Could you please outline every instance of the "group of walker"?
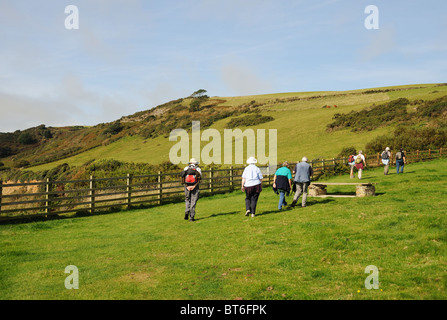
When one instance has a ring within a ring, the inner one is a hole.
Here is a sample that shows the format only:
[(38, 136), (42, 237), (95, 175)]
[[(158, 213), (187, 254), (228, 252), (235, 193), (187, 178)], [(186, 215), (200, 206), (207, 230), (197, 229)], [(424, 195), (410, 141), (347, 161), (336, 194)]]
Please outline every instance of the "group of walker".
[[(358, 179), (362, 179), (362, 174), (363, 170), (366, 166), (366, 160), (364, 155), (362, 151), (360, 150), (357, 155), (353, 154), (349, 155), (348, 163), (350, 166), (350, 179), (355, 178), (354, 171), (354, 166), (358, 171)], [(397, 174), (403, 173), (404, 167), (406, 163), (406, 157), (405, 152), (402, 147), (395, 155), (395, 159), (396, 167)], [(384, 151), (381, 154), (381, 159), (384, 166), (384, 175), (389, 175), (389, 167), (391, 163), (391, 152), (389, 147), (386, 147)]]
[[(292, 208), (296, 206), (301, 195), (302, 195), (301, 206), (306, 208), (308, 190), (313, 173), (313, 169), (309, 163), (307, 157), (303, 157), (301, 161), (295, 165), (293, 172), (288, 168), (289, 164), (286, 160), (280, 168), (276, 170), (273, 182), (273, 189), (280, 197), (278, 205), (278, 210), (282, 210), (284, 206), (287, 206), (286, 198), (291, 192), (295, 192), (291, 206)], [(257, 161), (254, 157), (250, 157), (247, 161), (248, 166), (243, 171), (241, 183), (241, 189), (245, 194), (245, 216), (255, 217), (257, 204), (262, 188), (262, 182), (263, 176), (260, 169), (256, 165)], [(185, 186), (185, 220), (195, 221), (195, 209), (200, 193), (199, 186), (201, 175), (201, 170), (196, 159), (192, 158), (181, 174), (182, 182)], [(354, 178), (354, 166), (358, 172), (358, 178), (362, 180), (362, 174), (363, 170), (366, 166), (366, 159), (361, 149), (357, 155), (351, 155), (348, 160), (350, 167), (350, 178)], [(405, 151), (401, 149), (395, 154), (396, 161), (397, 173), (403, 173), (403, 169), (406, 162)], [(388, 176), (391, 157), (390, 147), (388, 147), (381, 153), (382, 161), (384, 168), (384, 174)], [(296, 176), (292, 179), (292, 173)]]
[[(312, 167), (307, 163), (308, 159), (304, 156), (301, 162), (296, 164), (293, 172), (295, 175), (292, 188), (292, 173), (288, 167), (288, 161), (284, 162), (282, 167), (275, 172), (273, 184), (273, 190), (280, 195), (280, 201), (278, 207), (279, 211), (287, 204), (285, 200), (285, 194), (289, 195), (292, 189), (296, 191), (291, 206), (294, 207), (298, 201), (301, 194), (303, 195), (301, 203), (302, 207), (306, 207), (307, 195), (308, 189), (313, 171)], [(263, 176), (260, 169), (256, 165), (257, 161), (254, 157), (250, 157), (247, 161), (248, 166), (243, 171), (241, 183), (241, 190), (246, 194), (245, 201), (246, 207), (245, 216), (255, 217), (257, 204), (259, 196), (262, 190), (262, 182)], [(192, 158), (187, 167), (184, 168), (181, 175), (184, 186), (185, 194), (185, 220), (195, 221), (195, 210), (200, 191), (199, 186), (201, 175), (201, 170), (196, 159)]]

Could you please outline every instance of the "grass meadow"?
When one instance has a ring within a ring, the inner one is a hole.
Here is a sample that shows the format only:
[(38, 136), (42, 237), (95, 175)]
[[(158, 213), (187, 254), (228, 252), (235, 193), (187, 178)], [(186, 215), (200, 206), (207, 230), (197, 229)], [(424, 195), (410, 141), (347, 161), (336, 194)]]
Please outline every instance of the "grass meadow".
[[(362, 299), (446, 299), (447, 273), (446, 249), (447, 233), (447, 159), (442, 159), (429, 162), (410, 164), (405, 167), (405, 173), (397, 175), (392, 167), (390, 176), (384, 176), (381, 168), (366, 170), (362, 181), (377, 182), (375, 197), (357, 198), (308, 198), (308, 207), (277, 211), (278, 196), (269, 188), (262, 191), (258, 205), (258, 215), (254, 218), (244, 216), (244, 195), (241, 191), (199, 199), (195, 223), (183, 220), (184, 203), (174, 203), (151, 208), (132, 210), (86, 217), (72, 217), (42, 222), (0, 225), (0, 299), (88, 299), (221, 300), (243, 299), (290, 300), (313, 299), (343, 300)], [(67, 265), (75, 265), (79, 271), (79, 290), (67, 290), (64, 285)], [(365, 289), (366, 276), (365, 267), (375, 265), (379, 271), (379, 289)], [(328, 187), (329, 192), (351, 192), (352, 187)], [(352, 182), (347, 175), (325, 180), (333, 182)]]

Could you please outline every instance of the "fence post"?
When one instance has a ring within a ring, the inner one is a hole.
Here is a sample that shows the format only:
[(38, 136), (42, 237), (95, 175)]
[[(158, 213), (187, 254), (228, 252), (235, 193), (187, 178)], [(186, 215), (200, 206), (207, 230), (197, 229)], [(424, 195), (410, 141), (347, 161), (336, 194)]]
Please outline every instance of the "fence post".
[(377, 153), (377, 164), (379, 167), (380, 163), (380, 153)]
[(230, 191), (233, 191), (234, 189), (234, 179), (233, 174), (234, 176), (233, 166), (231, 166), (230, 169)]
[(50, 197), (51, 187), (51, 183), (50, 178), (46, 178), (45, 193), (45, 213), (46, 215), (50, 213), (51, 210), (50, 209), (51, 202)]
[(275, 172), (271, 172), (270, 168), (271, 170), (270, 163), (267, 168), (268, 168), (269, 184), (269, 186), (273, 185), (274, 181)]
[(417, 155), (417, 161), (419, 161), (419, 150), (416, 151)]
[(431, 159), (431, 149), (429, 149), (429, 159)]
[(94, 187), (95, 189), (94, 177), (92, 176), (90, 176), (89, 183), (89, 189), (90, 203), (89, 205), (90, 209), (90, 213), (93, 214), (94, 214), (95, 208), (95, 192)]
[(158, 195), (158, 201), (160, 206), (162, 203), (162, 178), (161, 171), (158, 171), (158, 179), (157, 177), (158, 182), (158, 186), (159, 190)]
[[(441, 146), (440, 151), (440, 157), (442, 157), (442, 150), (443, 148)], [(1, 202), (0, 205), (1, 207)]]
[(132, 180), (132, 174), (129, 174), (128, 172), (127, 177), (126, 185), (127, 199), (127, 209), (130, 209), (131, 207), (131, 200), (132, 186), (131, 188)]
[(209, 182), (209, 191), (212, 195), (213, 191), (213, 168), (210, 168), (210, 172), (209, 177), (210, 181)]
[(2, 192), (3, 186), (3, 182), (0, 178), (0, 213), (1, 215), (2, 200)]

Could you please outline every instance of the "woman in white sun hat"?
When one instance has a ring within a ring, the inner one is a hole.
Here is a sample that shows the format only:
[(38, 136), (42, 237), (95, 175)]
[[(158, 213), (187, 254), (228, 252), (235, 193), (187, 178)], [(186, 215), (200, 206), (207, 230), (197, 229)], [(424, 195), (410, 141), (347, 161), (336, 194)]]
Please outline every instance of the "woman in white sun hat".
[(263, 177), (260, 169), (256, 166), (257, 160), (253, 157), (249, 157), (247, 161), (248, 166), (244, 170), (242, 177), (242, 183), (241, 190), (246, 192), (246, 196), (245, 200), (246, 206), (246, 210), (245, 215), (247, 216), (251, 214), (251, 217), (254, 217), (259, 196), (262, 189), (262, 181)]

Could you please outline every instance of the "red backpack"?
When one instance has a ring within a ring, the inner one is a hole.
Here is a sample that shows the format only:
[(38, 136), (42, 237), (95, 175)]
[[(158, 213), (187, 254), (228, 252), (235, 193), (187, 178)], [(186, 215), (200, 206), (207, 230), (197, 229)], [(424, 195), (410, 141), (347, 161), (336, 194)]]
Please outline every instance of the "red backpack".
[(183, 175), (185, 180), (185, 184), (189, 185), (193, 185), (197, 183), (199, 181), (199, 177), (200, 175), (196, 168), (194, 167), (190, 167), (186, 170), (182, 172)]
[(354, 162), (354, 155), (350, 155), (348, 159), (349, 164), (350, 163)]

